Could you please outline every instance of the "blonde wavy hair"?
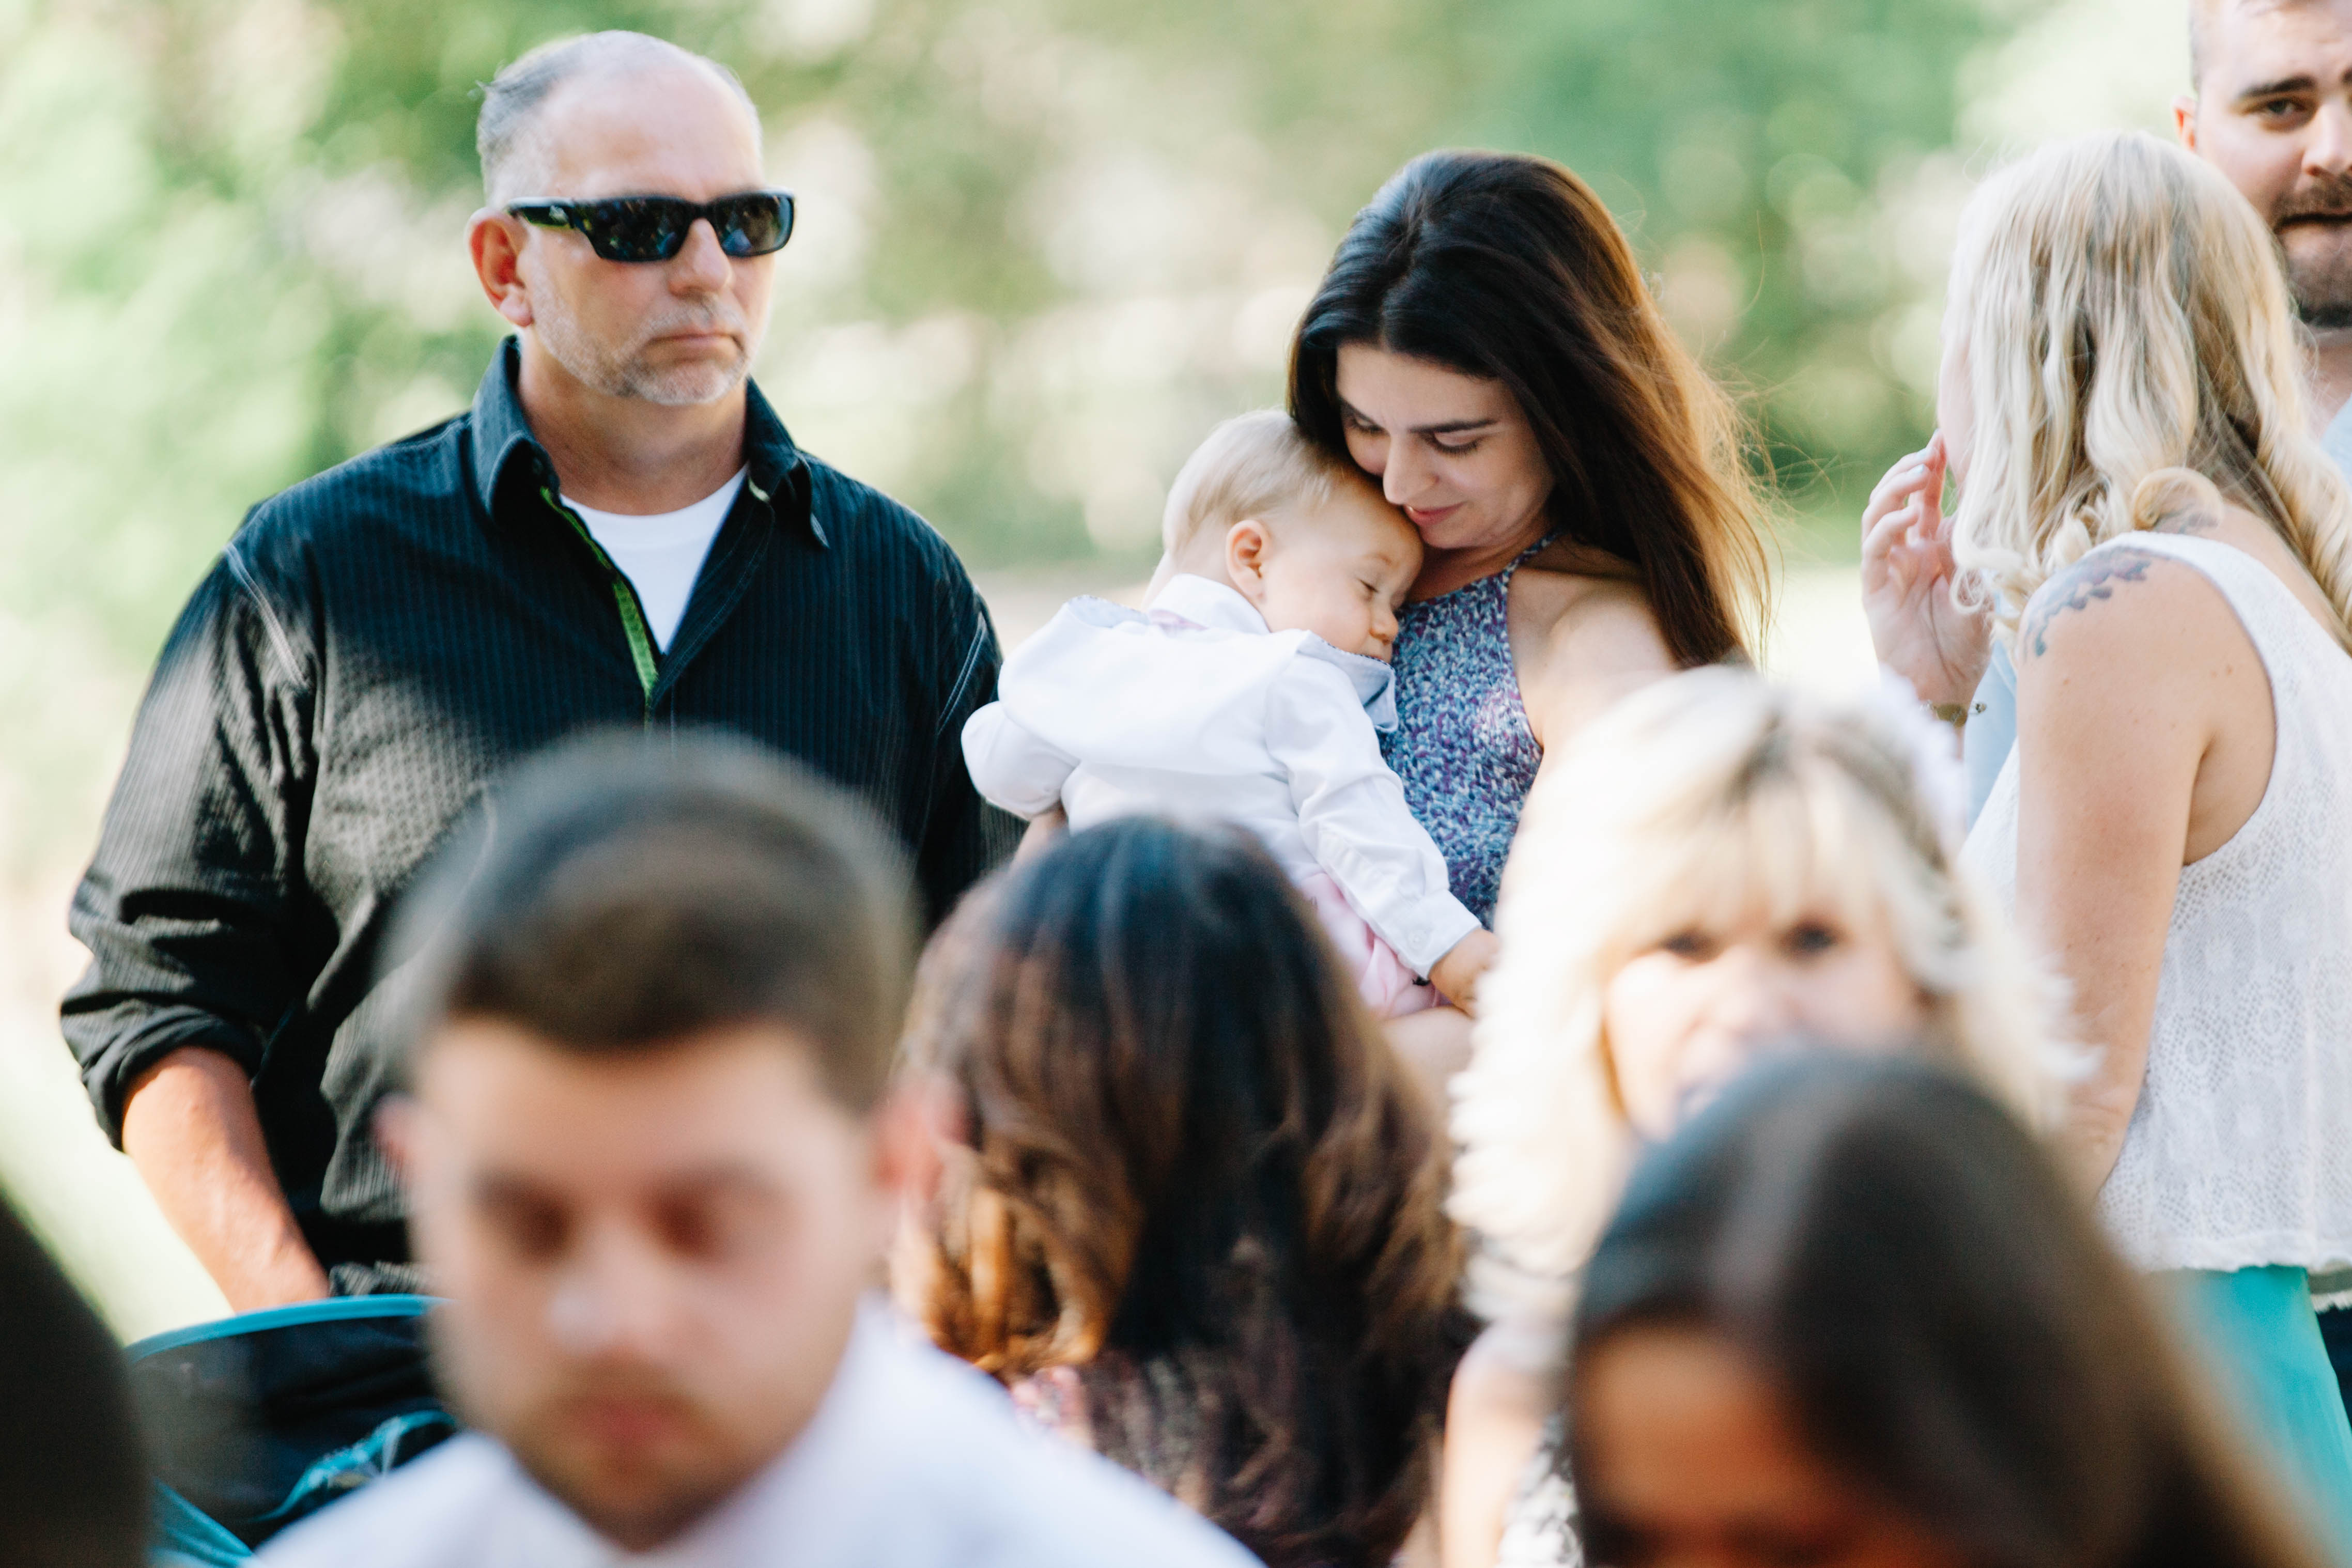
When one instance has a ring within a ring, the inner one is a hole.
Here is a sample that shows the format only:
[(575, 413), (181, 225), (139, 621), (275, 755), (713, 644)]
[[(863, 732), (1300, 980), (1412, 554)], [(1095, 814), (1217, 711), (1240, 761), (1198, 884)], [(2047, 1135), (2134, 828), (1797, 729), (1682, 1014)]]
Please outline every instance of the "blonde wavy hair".
[(2352, 626), (2352, 491), (2308, 431), (2303, 350), (2273, 237), (2228, 180), (2200, 160), (2144, 133), (2097, 133), (2054, 143), (1996, 173), (1974, 196), (1963, 222), (1947, 330), (1959, 335), (1973, 411), (1972, 451), (1953, 531), (1954, 554), (1978, 602), (1990, 600), (2002, 636), (2011, 638), (2027, 601), (2044, 582), (2095, 546), (2222, 497), (2269, 522), (2307, 567), (2344, 622)]
[(1531, 792), (1503, 880), (1496, 920), (1501, 956), (1483, 981), (1472, 1062), (1453, 1082), (1455, 1186), (1449, 1212), (1474, 1233), (1469, 1302), (1483, 1317), (1549, 1333), (1568, 1309), (1571, 1284), (1612, 1213), (1639, 1141), (1625, 1114), (1602, 1016), (1606, 987), (1626, 960), (1691, 925), (1723, 925), (1761, 907), (1776, 924), (1823, 910), (1854, 929), (1885, 929), (1928, 1005), (1927, 1041), (2038, 1128), (2053, 1122), (2069, 1055), (2053, 1042), (2052, 997), (2004, 923), (1954, 859), (1958, 830), (1922, 777), (1921, 738), (1906, 731), (1915, 716), (1882, 703), (1823, 704), (1735, 668), (1709, 667), (1670, 677), (1625, 699), (1581, 732)]

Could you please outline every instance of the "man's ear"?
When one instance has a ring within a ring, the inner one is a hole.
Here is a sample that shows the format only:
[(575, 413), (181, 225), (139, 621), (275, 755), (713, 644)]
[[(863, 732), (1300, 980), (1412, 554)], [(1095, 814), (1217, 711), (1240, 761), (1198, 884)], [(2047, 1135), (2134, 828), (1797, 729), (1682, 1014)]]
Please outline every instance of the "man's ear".
[(373, 1133), (378, 1146), (404, 1186), (414, 1185), (418, 1135), (418, 1107), (413, 1097), (404, 1092), (393, 1094), (380, 1103), (373, 1115)]
[(1246, 517), (1229, 528), (1225, 541), (1225, 564), (1228, 576), (1235, 588), (1255, 602), (1264, 592), (1264, 578), (1271, 546), (1270, 535), (1262, 521)]
[(2198, 98), (2192, 93), (2184, 93), (2174, 98), (2172, 110), (2177, 138), (2183, 148), (2192, 153), (2196, 152), (2196, 117), (2199, 102)]
[(522, 238), (520, 220), (487, 207), (474, 214), (467, 227), (467, 246), (478, 280), (488, 298), (501, 316), (516, 328), (529, 328), (534, 320), (526, 285), (520, 276), (519, 260)]

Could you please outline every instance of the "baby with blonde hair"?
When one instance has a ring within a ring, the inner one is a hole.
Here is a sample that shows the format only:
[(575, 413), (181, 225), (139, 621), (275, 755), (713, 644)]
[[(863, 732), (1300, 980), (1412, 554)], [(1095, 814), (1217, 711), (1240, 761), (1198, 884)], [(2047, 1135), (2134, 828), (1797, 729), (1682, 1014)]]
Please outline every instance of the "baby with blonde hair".
[(1674, 676), (1627, 697), (1580, 733), (1531, 792), (1496, 910), (1502, 954), (1484, 982), (1472, 1063), (1454, 1082), (1454, 1217), (1473, 1233), (1470, 1303), (1491, 1325), (1467, 1355), (1454, 1387), (1443, 1509), (1448, 1563), (1528, 1563), (1575, 1560), (1557, 1467), (1537, 1463), (1574, 1281), (1607, 1221), (1638, 1147), (1669, 1134), (1688, 1110), (1763, 1051), (1790, 1040), (1863, 1051), (1923, 1050), (1966, 1071), (2032, 1125), (2050, 1117), (2068, 1058), (2053, 1044), (2045, 991), (2008, 930), (1956, 862), (1960, 829), (1955, 766), (1927, 721), (1896, 704), (1819, 702), (1741, 671), (1714, 666)]
[(1374, 1011), (1391, 1018), (1447, 999), (1469, 1007), (1495, 940), (1449, 890), (1446, 864), (1380, 753), (1379, 732), (1396, 724), (1390, 656), (1400, 609), (1422, 563), (1417, 532), (1359, 471), (1307, 441), (1286, 413), (1263, 410), (1220, 424), (1178, 474), (1164, 514), (1165, 562), (1144, 612), (1090, 598), (1074, 600), (1004, 663), (997, 699), (970, 719), (962, 741), (974, 786), (992, 803), (1030, 819), (1061, 808), (1073, 829), (1134, 813), (1232, 821), (1253, 830), (1310, 902)]

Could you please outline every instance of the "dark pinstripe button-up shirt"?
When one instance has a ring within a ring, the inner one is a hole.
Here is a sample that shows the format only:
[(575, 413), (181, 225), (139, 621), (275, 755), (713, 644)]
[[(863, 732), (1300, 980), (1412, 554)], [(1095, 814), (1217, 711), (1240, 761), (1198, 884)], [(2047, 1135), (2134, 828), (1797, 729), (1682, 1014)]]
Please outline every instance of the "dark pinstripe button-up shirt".
[(1000, 654), (987, 613), (950, 549), (920, 517), (798, 451), (755, 386), (747, 400), (747, 482), (718, 535), (667, 653), (647, 647), (631, 590), (554, 501), (556, 481), (513, 391), (519, 356), (510, 340), (486, 375), (470, 413), (302, 483), (256, 507), (199, 588), (165, 644), (70, 925), (95, 960), (64, 1003), (63, 1022), (101, 1122), (118, 1140), (123, 1092), (170, 1051), (193, 1044), (225, 1052), (250, 1071), (276, 1171), (322, 1262), (364, 1266), (405, 1259), (399, 1197), (370, 1129), (393, 1067), (375, 951), (395, 898), (427, 855), (513, 761), (584, 727), (726, 727), (800, 758), (862, 796), (906, 841), (934, 917), (1010, 848), (1016, 825), (974, 795), (959, 746), (964, 718), (993, 695)]

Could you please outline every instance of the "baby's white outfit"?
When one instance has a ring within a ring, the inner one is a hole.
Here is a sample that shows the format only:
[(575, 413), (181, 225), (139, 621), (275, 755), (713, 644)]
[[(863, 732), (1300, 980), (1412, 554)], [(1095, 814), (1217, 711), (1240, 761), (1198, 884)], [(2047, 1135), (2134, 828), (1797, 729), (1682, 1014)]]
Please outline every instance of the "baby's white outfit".
[(1175, 576), (1141, 612), (1087, 597), (1072, 601), (1004, 663), (997, 700), (973, 714), (962, 736), (972, 782), (992, 803), (1028, 818), (1061, 805), (1074, 831), (1130, 813), (1213, 819), (1249, 828), (1317, 906), (1375, 1009), (1390, 1015), (1429, 1004), (1428, 988), (1412, 984), (1480, 923), (1449, 891), (1444, 859), (1406, 805), (1401, 783), (1381, 757), (1378, 731), (1395, 727), (1392, 672), (1385, 663), (1339, 651), (1307, 631), (1272, 632), (1250, 602), (1229, 587), (1190, 574)]

